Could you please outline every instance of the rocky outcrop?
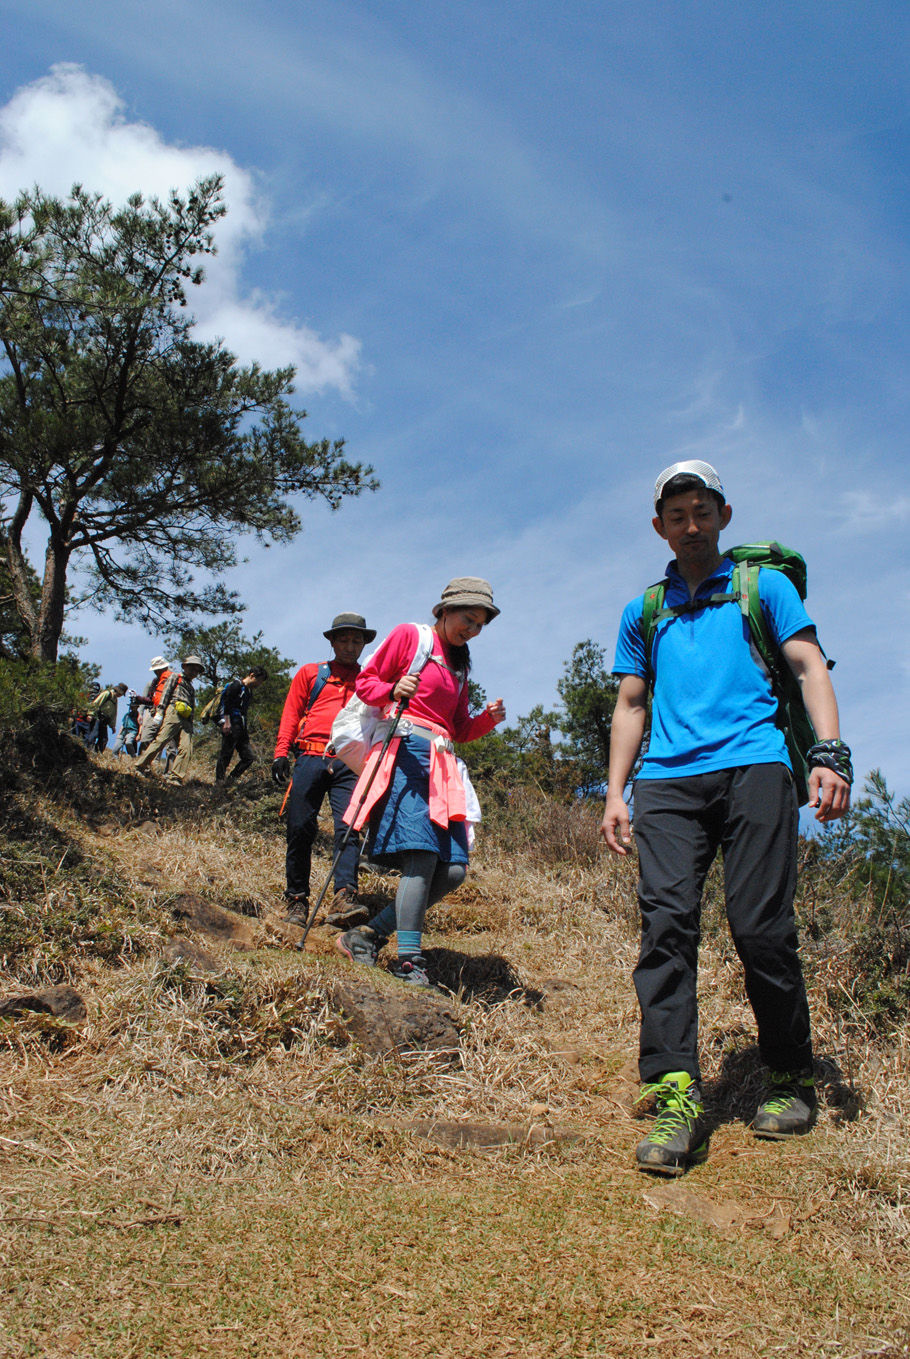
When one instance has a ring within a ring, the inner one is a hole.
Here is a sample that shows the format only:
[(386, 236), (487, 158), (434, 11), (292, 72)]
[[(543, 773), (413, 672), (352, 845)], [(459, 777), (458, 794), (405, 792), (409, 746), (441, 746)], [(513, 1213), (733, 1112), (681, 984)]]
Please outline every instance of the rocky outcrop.
[(264, 932), (256, 922), (247, 917), (226, 909), (196, 894), (184, 893), (171, 900), (170, 908), (172, 916), (187, 929), (202, 934), (215, 941), (240, 950), (250, 950), (264, 946), (267, 942)]
[(373, 1055), (417, 1050), (434, 1052), (454, 1062), (460, 1061), (460, 1036), (453, 1007), (424, 993), (418, 995), (402, 990), (389, 991), (369, 981), (344, 980), (332, 984), (329, 995), (330, 1002), (339, 1016), (338, 1031)]

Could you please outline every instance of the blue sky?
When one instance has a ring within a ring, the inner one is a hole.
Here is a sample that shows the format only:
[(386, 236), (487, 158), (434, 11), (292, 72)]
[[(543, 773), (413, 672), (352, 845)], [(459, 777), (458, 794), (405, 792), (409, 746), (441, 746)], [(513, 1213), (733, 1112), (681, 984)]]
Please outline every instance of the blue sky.
[[(491, 579), (503, 614), (474, 647), (476, 679), (515, 716), (556, 700), (555, 684), (575, 643), (590, 636), (611, 652), (623, 603), (664, 571), (665, 553), (650, 524), (653, 477), (677, 457), (705, 457), (719, 468), (735, 511), (727, 542), (775, 538), (802, 549), (810, 565), (810, 609), (835, 668), (844, 731), (861, 774), (878, 765), (901, 793), (910, 793), (907, 435), (908, 147), (907, 7), (901, 3), (622, 0), (426, 5), (410, 0), (346, 4), (130, 3), (33, 1), (0, 7), (15, 38), (0, 58), (0, 196), (35, 182), (62, 193), (75, 178), (118, 199), (133, 189), (162, 193), (216, 168), (226, 173), (229, 210), (208, 284), (195, 300), (201, 334), (220, 334), (243, 360), (297, 364), (310, 437), (345, 436), (351, 456), (375, 464), (383, 488), (336, 513), (305, 507), (305, 531), (289, 548), (252, 549), (235, 582), (249, 605), (244, 625), (300, 662), (323, 657), (322, 632), (336, 612), (355, 608), (382, 632), (400, 620), (424, 618), (450, 576), (477, 573)], [(140, 686), (158, 640), (86, 610), (74, 622), (107, 677)]]

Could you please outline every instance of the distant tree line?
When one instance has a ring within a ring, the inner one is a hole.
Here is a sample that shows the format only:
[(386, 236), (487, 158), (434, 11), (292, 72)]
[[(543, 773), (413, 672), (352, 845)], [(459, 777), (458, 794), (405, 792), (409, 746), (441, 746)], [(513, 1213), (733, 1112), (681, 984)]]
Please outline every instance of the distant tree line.
[[(601, 795), (609, 761), (611, 723), (619, 684), (609, 671), (604, 649), (590, 639), (577, 643), (556, 685), (560, 702), (550, 710), (538, 704), (513, 724), (470, 744), (469, 757), (472, 779), (481, 784), (497, 787), (502, 793), (514, 786), (532, 787), (547, 796), (568, 799)], [(472, 684), (470, 694), (472, 707), (478, 711), (487, 700), (483, 690)]]

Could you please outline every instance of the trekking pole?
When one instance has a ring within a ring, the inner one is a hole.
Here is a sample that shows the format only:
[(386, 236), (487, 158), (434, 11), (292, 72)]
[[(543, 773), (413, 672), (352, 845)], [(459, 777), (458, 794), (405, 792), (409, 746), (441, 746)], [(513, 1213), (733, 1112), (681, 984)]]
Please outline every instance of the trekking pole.
[(302, 937), (296, 946), (299, 951), (304, 949), (307, 937), (326, 894), (342, 854), (353, 832), (353, 826), (365, 801), (386, 752), (397, 728), (400, 719), (408, 703), (408, 698), (401, 698), (393, 715), (390, 726), (370, 775), (365, 785), (357, 806), (334, 858), (323, 886), (307, 920)]
[(293, 779), (292, 777), (288, 784), (278, 815), (279, 820), (283, 814), (284, 814), (293, 784)]

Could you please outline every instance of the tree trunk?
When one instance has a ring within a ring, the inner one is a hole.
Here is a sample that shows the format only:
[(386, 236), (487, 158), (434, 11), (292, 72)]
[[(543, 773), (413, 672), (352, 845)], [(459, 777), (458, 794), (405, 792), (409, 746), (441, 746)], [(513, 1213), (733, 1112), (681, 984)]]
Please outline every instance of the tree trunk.
[(29, 635), (33, 651), (39, 616), (30, 586), (30, 573), (27, 561), (22, 550), (21, 535), (31, 509), (32, 499), (31, 494), (23, 494), (10, 522), (9, 530), (4, 543), (14, 607)]
[(70, 552), (69, 548), (52, 533), (48, 540), (42, 589), (40, 609), (32, 635), (32, 656), (43, 661), (56, 662), (60, 637), (64, 626), (64, 617), (66, 582), (66, 573)]

